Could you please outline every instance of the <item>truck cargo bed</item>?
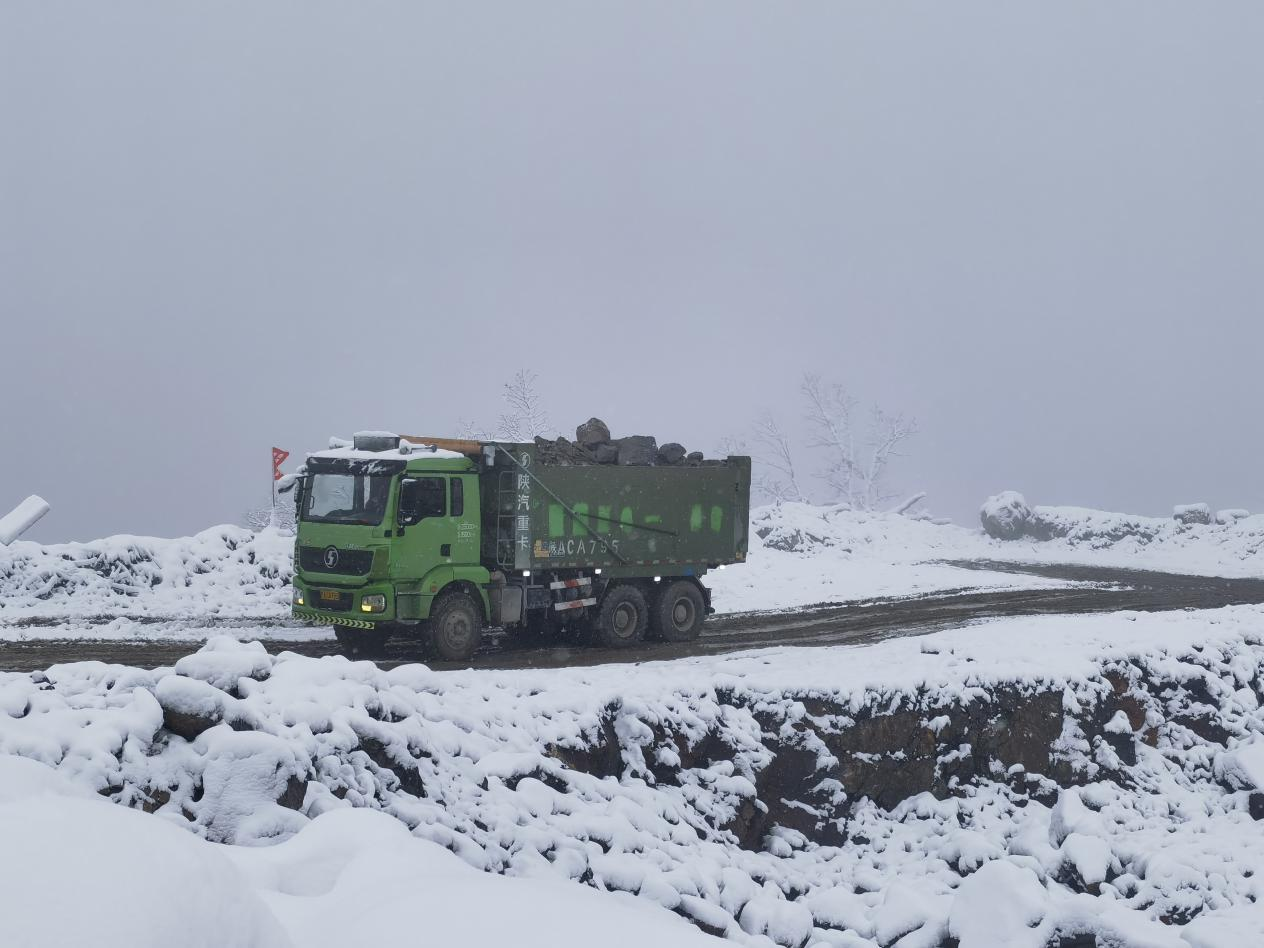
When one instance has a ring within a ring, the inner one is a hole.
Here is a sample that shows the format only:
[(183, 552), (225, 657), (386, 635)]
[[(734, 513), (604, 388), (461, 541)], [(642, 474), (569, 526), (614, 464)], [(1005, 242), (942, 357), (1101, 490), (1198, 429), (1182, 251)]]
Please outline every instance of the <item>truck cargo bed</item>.
[(601, 568), (612, 575), (660, 572), (664, 575), (693, 575), (719, 565), (744, 561), (748, 544), (750, 458), (737, 456), (690, 466), (642, 466), (548, 463), (541, 459), (537, 444), (496, 444), (487, 446), (480, 478), (484, 562), (503, 570), (554, 570)]

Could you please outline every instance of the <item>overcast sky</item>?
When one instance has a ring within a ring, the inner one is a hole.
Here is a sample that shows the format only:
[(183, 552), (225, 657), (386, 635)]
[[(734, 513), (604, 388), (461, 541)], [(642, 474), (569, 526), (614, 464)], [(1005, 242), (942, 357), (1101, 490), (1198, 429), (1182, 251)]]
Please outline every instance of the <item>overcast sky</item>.
[(0, 1), (0, 508), (38, 491), (54, 509), (29, 537), (49, 541), (122, 533), (183, 534), (240, 517), (269, 496), (269, 447), (308, 450), (364, 427), (453, 434), (462, 419), (494, 423), (502, 382), (521, 366), (536, 370), (551, 418), (564, 430), (597, 413), (620, 434), (649, 433), (707, 451), (769, 409), (799, 434), (799, 377), (813, 371), (921, 422), (895, 486), (929, 491), (931, 509), (970, 523), (988, 493), (1018, 488), (1032, 501), (1165, 514), (1179, 501), (1264, 508), (1264, 55), (1264, 3), (1242, 2), (703, 2), (379, 3)]

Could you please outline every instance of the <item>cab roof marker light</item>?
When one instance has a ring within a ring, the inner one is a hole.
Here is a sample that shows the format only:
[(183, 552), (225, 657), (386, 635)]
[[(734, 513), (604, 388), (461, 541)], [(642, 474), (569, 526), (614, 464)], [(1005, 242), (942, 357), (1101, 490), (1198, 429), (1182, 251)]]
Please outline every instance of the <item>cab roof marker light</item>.
[(599, 575), (603, 572), (601, 568), (597, 568), (593, 571), (595, 575)]
[(656, 583), (661, 581), (661, 576), (655, 576), (654, 578), (654, 582), (656, 582)]
[(526, 570), (522, 571), (522, 576), (525, 577), (530, 577), (531, 575), (531, 571), (529, 570)]

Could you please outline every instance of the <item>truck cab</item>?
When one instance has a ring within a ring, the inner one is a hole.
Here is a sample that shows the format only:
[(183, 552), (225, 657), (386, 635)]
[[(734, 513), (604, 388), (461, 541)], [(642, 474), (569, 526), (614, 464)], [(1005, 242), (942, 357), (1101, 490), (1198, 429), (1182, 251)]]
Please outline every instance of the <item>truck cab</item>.
[(486, 615), (489, 571), (478, 563), (481, 540), (476, 466), (470, 458), (448, 450), (385, 452), (351, 448), (310, 455), (296, 490), (297, 530), (292, 614), (311, 623), (332, 625), (341, 642), (354, 654), (379, 648), (391, 628), (415, 626), (429, 618), (437, 596), (459, 594)]

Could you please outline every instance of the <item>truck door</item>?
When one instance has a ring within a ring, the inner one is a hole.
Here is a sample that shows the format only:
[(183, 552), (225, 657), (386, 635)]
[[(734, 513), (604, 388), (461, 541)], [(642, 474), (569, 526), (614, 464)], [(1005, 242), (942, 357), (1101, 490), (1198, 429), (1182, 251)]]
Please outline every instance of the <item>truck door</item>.
[(478, 504), (479, 496), (477, 474), (454, 474), (449, 479), (449, 517), (454, 528), (453, 565), (474, 565), (480, 562), (481, 536), (481, 527)]
[(421, 580), (434, 567), (453, 561), (456, 541), (456, 520), (448, 515), (448, 477), (439, 475), (405, 476), (401, 481), (398, 508), (398, 538), (393, 549), (392, 573), (397, 579)]

